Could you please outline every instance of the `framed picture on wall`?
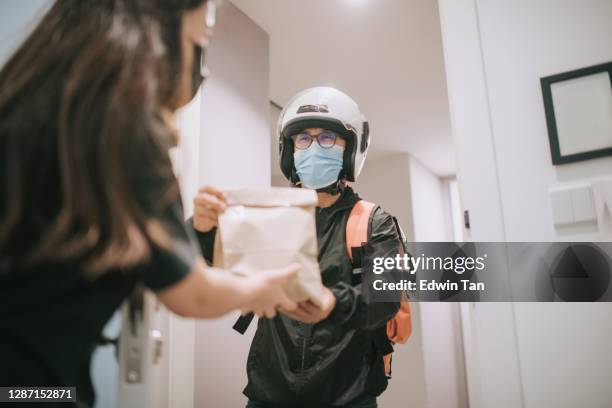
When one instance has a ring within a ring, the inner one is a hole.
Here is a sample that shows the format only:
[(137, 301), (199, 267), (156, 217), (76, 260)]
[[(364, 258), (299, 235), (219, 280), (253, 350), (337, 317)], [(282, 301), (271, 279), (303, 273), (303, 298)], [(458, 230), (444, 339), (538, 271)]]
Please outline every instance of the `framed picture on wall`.
[(557, 165), (612, 155), (612, 62), (542, 78), (541, 83), (553, 165)]

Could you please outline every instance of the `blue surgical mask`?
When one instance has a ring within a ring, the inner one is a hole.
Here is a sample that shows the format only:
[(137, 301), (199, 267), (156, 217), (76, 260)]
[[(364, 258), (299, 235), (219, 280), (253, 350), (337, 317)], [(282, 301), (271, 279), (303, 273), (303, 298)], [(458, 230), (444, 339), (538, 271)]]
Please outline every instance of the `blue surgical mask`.
[(343, 160), (344, 150), (341, 146), (335, 145), (330, 148), (322, 148), (315, 140), (308, 149), (302, 150), (296, 150), (294, 153), (294, 162), (297, 173), (304, 187), (315, 189), (326, 187), (337, 181), (343, 166)]

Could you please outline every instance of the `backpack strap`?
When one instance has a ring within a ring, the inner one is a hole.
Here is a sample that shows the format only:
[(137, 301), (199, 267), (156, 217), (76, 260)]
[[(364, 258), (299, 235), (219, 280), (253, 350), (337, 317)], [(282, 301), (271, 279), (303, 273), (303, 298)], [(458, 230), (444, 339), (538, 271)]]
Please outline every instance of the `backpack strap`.
[[(412, 332), (412, 325), (410, 308), (405, 292), (399, 309), (395, 316), (387, 322), (386, 326), (380, 329), (375, 336), (375, 341), (383, 357), (384, 372), (389, 380), (391, 378), (392, 370), (392, 361), (393, 345), (397, 343), (401, 344), (406, 343)], [(361, 263), (361, 245), (368, 242), (370, 220), (377, 205), (360, 199), (355, 205), (349, 215), (346, 228), (346, 243), (349, 256), (354, 265)], [(407, 254), (406, 238), (396, 218), (392, 217), (395, 225), (401, 245), (401, 250)]]
[(400, 241), (403, 252), (403, 254), (408, 254), (409, 252), (408, 250), (407, 239), (404, 232), (401, 227), (396, 217), (393, 216), (392, 218), (396, 228)]
[(407, 299), (403, 299), (400, 303), (400, 307), (394, 318), (388, 322), (386, 333), (388, 338), (394, 343), (405, 344), (412, 333), (412, 317), (410, 305)]
[(360, 251), (361, 246), (368, 241), (368, 236), (370, 220), (376, 206), (376, 204), (363, 200), (359, 200), (354, 205), (350, 212), (346, 226), (346, 241), (347, 251), (351, 262), (355, 262), (354, 250), (358, 247)]

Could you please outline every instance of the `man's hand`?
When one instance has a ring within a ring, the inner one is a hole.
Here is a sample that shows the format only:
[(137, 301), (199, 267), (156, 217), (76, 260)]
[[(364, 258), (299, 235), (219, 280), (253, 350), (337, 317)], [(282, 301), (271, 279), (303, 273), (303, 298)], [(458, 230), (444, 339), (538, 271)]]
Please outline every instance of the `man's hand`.
[(224, 212), (227, 206), (226, 199), (223, 193), (212, 187), (207, 186), (200, 189), (197, 195), (194, 199), (194, 213), (193, 220), (195, 230), (206, 233), (214, 227), (218, 225), (218, 216)]
[(298, 308), (292, 311), (281, 309), (281, 312), (292, 319), (305, 323), (314, 324), (326, 319), (336, 306), (336, 298), (332, 291), (327, 288), (324, 288), (324, 293), (322, 307), (319, 307), (310, 300), (299, 304)]

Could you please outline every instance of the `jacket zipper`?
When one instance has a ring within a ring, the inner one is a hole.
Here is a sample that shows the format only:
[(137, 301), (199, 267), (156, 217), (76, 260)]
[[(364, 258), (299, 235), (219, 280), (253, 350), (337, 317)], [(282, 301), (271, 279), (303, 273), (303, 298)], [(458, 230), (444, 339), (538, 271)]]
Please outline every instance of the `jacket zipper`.
[(302, 347), (302, 356), (301, 369), (301, 373), (303, 373), (305, 368), (305, 364), (306, 346), (306, 339), (307, 341), (306, 335), (304, 335)]
[(308, 336), (308, 328), (306, 324), (300, 323), (302, 330), (303, 328), (302, 351), (301, 362), (301, 366), (297, 380), (296, 395), (299, 396), (301, 388), (301, 383), (303, 379), (303, 375), (305, 370), (305, 361), (307, 344)]

